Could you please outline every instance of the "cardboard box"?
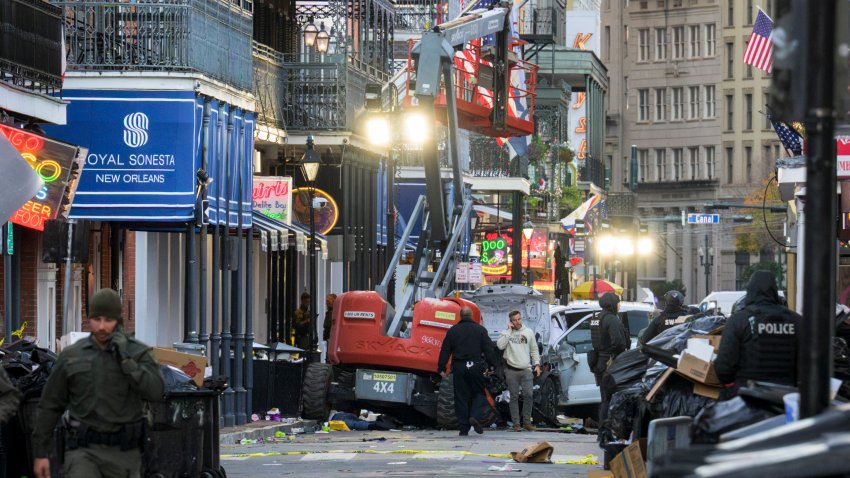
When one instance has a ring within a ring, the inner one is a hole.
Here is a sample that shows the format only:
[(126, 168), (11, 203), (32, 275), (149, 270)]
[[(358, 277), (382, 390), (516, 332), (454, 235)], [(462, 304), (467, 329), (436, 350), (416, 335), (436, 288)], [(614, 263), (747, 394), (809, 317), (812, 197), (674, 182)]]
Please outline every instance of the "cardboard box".
[(155, 358), (160, 364), (170, 365), (176, 367), (191, 377), (199, 388), (203, 386), (204, 372), (207, 362), (206, 356), (193, 355), (179, 352), (173, 349), (154, 347), (152, 351)]
[(646, 454), (646, 439), (644, 438), (631, 444), (611, 461), (611, 468), (614, 478), (646, 478), (646, 468), (645, 464)]
[(694, 381), (708, 385), (717, 386), (721, 385), (714, 368), (714, 363), (709, 361), (705, 361), (691, 355), (686, 352), (683, 352), (676, 371)]
[(672, 374), (674, 373), (675, 369), (671, 368), (668, 368), (660, 375), (651, 389), (646, 396), (646, 401), (652, 401), (657, 393)]
[(700, 383), (694, 383), (694, 387), (693, 394), (717, 400), (720, 396), (722, 388), (718, 387), (711, 386)]
[(606, 470), (588, 470), (588, 478), (613, 478), (614, 476), (610, 471)]
[(720, 346), (722, 335), (695, 335), (691, 338), (699, 338), (708, 340), (713, 347), (716, 354), (719, 350), (719, 344)]

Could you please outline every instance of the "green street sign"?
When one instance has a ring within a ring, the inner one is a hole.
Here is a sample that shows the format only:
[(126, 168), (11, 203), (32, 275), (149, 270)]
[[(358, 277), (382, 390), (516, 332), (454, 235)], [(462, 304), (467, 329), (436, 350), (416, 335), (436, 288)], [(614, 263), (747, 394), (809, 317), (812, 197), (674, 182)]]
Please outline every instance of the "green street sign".
[(13, 227), (12, 223), (6, 223), (6, 228), (7, 234), (6, 243), (7, 255), (14, 255), (14, 236)]

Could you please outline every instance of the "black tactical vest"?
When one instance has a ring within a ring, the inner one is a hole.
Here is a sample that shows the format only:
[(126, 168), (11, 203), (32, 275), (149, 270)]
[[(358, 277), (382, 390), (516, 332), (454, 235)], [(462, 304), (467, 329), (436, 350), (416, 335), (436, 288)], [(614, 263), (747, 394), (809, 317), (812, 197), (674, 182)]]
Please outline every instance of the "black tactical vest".
[(791, 385), (796, 385), (797, 367), (797, 356), (799, 321), (799, 316), (780, 306), (775, 306), (763, 311), (754, 311), (749, 308), (744, 311), (749, 313), (748, 327), (744, 332), (742, 344), (744, 348), (736, 381), (741, 384), (749, 379)]
[(589, 319), (590, 323), (591, 339), (594, 350), (601, 352), (606, 352), (611, 348), (610, 337), (603, 333), (602, 324), (603, 319), (609, 312), (603, 310), (594, 314), (594, 316)]
[(670, 312), (665, 311), (660, 314), (660, 323), (657, 329), (657, 334), (656, 336), (669, 329), (679, 324), (675, 323), (681, 315), (682, 316), (687, 315), (687, 311), (683, 309), (677, 309), (679, 310), (668, 311)]

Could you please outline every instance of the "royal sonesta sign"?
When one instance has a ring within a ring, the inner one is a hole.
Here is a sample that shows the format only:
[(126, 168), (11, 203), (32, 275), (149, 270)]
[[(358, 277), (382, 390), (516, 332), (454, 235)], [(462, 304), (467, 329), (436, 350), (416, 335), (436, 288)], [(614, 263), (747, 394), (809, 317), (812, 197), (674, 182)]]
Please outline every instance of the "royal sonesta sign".
[(69, 184), (71, 169), (81, 148), (63, 143), (23, 130), (0, 124), (0, 131), (18, 151), (21, 155), (44, 181), (44, 186), (23, 206), (9, 219), (12, 223), (40, 231), (44, 231), (44, 224), (46, 220), (55, 219), (60, 212), (63, 197)]

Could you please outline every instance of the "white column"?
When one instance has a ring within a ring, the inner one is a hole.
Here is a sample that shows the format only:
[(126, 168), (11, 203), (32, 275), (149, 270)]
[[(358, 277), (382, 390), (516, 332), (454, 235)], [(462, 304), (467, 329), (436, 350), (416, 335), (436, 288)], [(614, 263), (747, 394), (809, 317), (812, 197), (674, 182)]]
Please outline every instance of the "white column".
[(144, 318), (155, 317), (159, 314), (158, 301), (158, 295), (148, 293), (156, 283), (158, 264), (153, 261), (151, 250), (153, 249), (152, 240), (155, 234), (139, 231), (136, 235), (135, 269), (136, 273), (135, 312), (134, 316), (136, 320), (135, 327), (135, 337), (149, 345), (156, 345), (156, 321), (146, 320)]
[(57, 267), (53, 264), (46, 264), (39, 261), (39, 266), (37, 272), (37, 317), (36, 332), (38, 345), (49, 349), (55, 351), (56, 338), (55, 334), (56, 326), (56, 278)]

